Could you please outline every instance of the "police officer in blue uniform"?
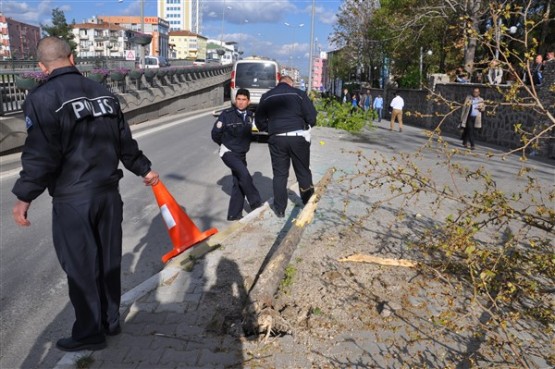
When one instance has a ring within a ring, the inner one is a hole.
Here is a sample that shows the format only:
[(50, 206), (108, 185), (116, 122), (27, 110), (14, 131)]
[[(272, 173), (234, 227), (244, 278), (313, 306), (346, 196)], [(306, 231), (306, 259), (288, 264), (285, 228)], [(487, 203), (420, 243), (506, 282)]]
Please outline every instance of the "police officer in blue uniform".
[(250, 92), (246, 89), (238, 89), (236, 96), (236, 106), (223, 111), (214, 125), (211, 133), (213, 141), (220, 145), (220, 156), (225, 164), (231, 169), (233, 182), (228, 210), (227, 221), (241, 220), (244, 204), (245, 197), (253, 211), (261, 205), (261, 198), (259, 193), (254, 185), (252, 177), (247, 168), (246, 154), (249, 150), (252, 136), (253, 113), (247, 110), (250, 100)]
[(312, 102), (304, 91), (293, 87), (293, 80), (288, 76), (283, 76), (278, 85), (262, 96), (255, 115), (257, 128), (261, 131), (269, 132), (268, 143), (272, 162), (273, 176), (273, 187), (274, 197), (273, 210), (279, 218), (284, 217), (287, 203), (287, 182), (291, 161), (299, 186), (300, 194), (303, 204), (307, 203), (314, 192), (310, 162), (310, 128), (316, 124), (317, 112)]
[(67, 42), (56, 37), (46, 37), (39, 42), (37, 53), (40, 69), (49, 75), (47, 81), (30, 92), (23, 105), (28, 135), (22, 151), (22, 171), (12, 190), (18, 199), (13, 208), (13, 219), (21, 226), (30, 226), (27, 215), (31, 202), (47, 189), (53, 200), (52, 224), (54, 245), (58, 259), (68, 278), (69, 296), (76, 314), (71, 336), (57, 341), (56, 346), (63, 351), (96, 350), (106, 347), (106, 336), (121, 333), (119, 309), (121, 292), (122, 225), (123, 205), (117, 185), (124, 173), (118, 167), (119, 162), (136, 175), (144, 177), (145, 185), (156, 185), (159, 174), (151, 170), (151, 162), (139, 149), (123, 116), (118, 99), (102, 85), (85, 77), (75, 68), (70, 46)]

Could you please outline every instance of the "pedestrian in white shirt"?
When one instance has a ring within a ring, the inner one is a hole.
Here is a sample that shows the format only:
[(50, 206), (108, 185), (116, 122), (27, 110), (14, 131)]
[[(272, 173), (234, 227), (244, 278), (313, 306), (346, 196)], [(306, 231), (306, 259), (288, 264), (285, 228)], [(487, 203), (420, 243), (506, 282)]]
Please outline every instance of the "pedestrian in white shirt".
[(403, 121), (402, 121), (404, 102), (403, 98), (398, 94), (400, 93), (395, 93), (395, 97), (393, 99), (390, 104), (391, 109), (392, 107), (392, 112), (390, 126), (390, 130), (392, 131), (394, 127), (395, 120), (397, 119), (399, 123), (399, 132), (403, 132)]

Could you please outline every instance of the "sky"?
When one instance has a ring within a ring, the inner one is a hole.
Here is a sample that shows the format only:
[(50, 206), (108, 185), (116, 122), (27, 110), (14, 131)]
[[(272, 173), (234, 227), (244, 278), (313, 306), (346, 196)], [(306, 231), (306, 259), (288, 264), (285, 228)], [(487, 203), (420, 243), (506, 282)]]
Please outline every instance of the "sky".
[[(292, 65), (300, 69), (303, 74), (308, 74), (308, 63), (312, 0), (203, 0), (202, 36), (219, 40), (223, 32), (223, 41), (236, 41), (239, 45), (239, 49), (244, 51), (243, 57), (251, 55), (265, 56), (276, 60), (281, 64)], [(37, 25), (51, 23), (52, 9), (57, 8), (63, 10), (68, 23), (74, 21), (80, 23), (94, 16), (107, 15), (140, 15), (140, 0), (117, 0), (105, 1), (83, 0), (0, 0), (0, 10), (4, 15), (26, 23)], [(335, 46), (330, 44), (329, 37), (333, 30), (341, 0), (315, 0), (314, 36), (315, 42), (314, 53), (333, 50)], [(144, 0), (144, 16), (157, 16), (156, 0)]]

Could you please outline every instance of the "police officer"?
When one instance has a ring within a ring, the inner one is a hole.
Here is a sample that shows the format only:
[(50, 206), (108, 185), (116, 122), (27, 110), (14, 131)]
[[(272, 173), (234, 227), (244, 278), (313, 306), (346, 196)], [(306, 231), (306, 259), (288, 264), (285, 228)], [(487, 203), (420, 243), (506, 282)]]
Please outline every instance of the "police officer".
[(317, 113), (313, 104), (304, 91), (293, 87), (293, 81), (289, 76), (285, 76), (280, 79), (280, 83), (262, 96), (255, 115), (257, 128), (262, 131), (267, 131), (269, 135), (268, 141), (272, 164), (273, 173), (274, 211), (278, 217), (284, 217), (287, 203), (287, 186), (290, 164), (292, 162), (299, 186), (300, 194), (303, 204), (307, 203), (314, 192), (310, 162), (310, 128), (316, 124)]
[(49, 75), (47, 81), (29, 93), (23, 107), (28, 134), (22, 153), (22, 171), (12, 190), (18, 199), (13, 208), (13, 219), (21, 226), (30, 226), (27, 214), (31, 202), (47, 188), (53, 199), (52, 225), (54, 246), (60, 263), (68, 278), (69, 296), (75, 312), (75, 320), (70, 337), (59, 339), (55, 345), (63, 351), (96, 350), (106, 347), (105, 335), (114, 335), (121, 332), (119, 310), (121, 292), (122, 222), (123, 204), (118, 189), (118, 183), (124, 173), (117, 167), (120, 160), (133, 174), (144, 177), (145, 185), (155, 185), (158, 181), (158, 174), (151, 170), (151, 162), (140, 151), (125, 120), (117, 98), (102, 85), (81, 75), (74, 65), (73, 55), (67, 42), (56, 37), (46, 37), (39, 42), (37, 53), (40, 69)]
[(230, 168), (232, 172), (233, 184), (231, 192), (231, 196), (228, 209), (227, 221), (241, 220), (245, 197), (253, 211), (261, 205), (261, 198), (259, 193), (254, 185), (252, 177), (247, 168), (246, 155), (250, 148), (252, 134), (253, 116), (252, 112), (247, 110), (250, 100), (250, 92), (246, 89), (238, 89), (236, 96), (236, 106), (223, 111), (214, 125), (211, 133), (213, 141), (220, 145), (220, 156), (225, 164)]

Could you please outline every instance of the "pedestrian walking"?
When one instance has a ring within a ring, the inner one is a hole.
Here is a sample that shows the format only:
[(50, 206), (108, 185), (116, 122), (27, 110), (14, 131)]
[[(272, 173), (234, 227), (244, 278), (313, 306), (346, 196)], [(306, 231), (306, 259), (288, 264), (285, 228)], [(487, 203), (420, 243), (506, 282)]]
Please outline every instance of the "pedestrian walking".
[(304, 205), (308, 202), (314, 191), (310, 166), (310, 128), (316, 124), (316, 110), (312, 102), (304, 92), (293, 87), (293, 80), (287, 76), (280, 78), (280, 83), (261, 97), (259, 105), (256, 111), (256, 123), (259, 130), (268, 132), (269, 136), (268, 143), (271, 157), (273, 174), (274, 210), (278, 217), (284, 217), (287, 203), (287, 183), (291, 161), (299, 186), (300, 196)]
[(250, 92), (246, 89), (239, 89), (236, 94), (235, 107), (224, 110), (220, 115), (214, 125), (211, 134), (213, 141), (220, 145), (219, 153), (222, 160), (231, 170), (233, 183), (231, 193), (227, 216), (227, 221), (233, 221), (241, 219), (244, 206), (244, 202), (246, 197), (252, 211), (261, 206), (261, 198), (259, 193), (255, 186), (251, 175), (247, 168), (246, 154), (249, 150), (252, 136), (253, 117), (253, 113), (247, 109), (250, 103)]
[(359, 108), (359, 104), (360, 98), (357, 92), (352, 95), (351, 106), (351, 114), (356, 112)]
[(399, 126), (399, 132), (403, 132), (403, 112), (404, 102), (403, 98), (398, 94), (400, 93), (395, 93), (395, 97), (392, 100), (390, 104), (391, 109), (392, 109), (390, 125), (390, 130), (393, 130), (395, 122), (395, 120), (398, 120)]
[(382, 120), (383, 116), (383, 99), (380, 93), (378, 95), (374, 100), (373, 104), (373, 108), (376, 112), (377, 117), (377, 121), (380, 122)]
[(74, 58), (68, 42), (56, 37), (47, 37), (40, 40), (37, 51), (40, 69), (48, 75), (47, 81), (29, 93), (23, 107), (28, 135), (22, 151), (22, 171), (12, 190), (17, 199), (13, 209), (13, 218), (20, 226), (29, 226), (28, 213), (31, 204), (46, 188), (53, 199), (52, 224), (54, 245), (58, 259), (68, 278), (69, 296), (75, 312), (75, 320), (70, 337), (59, 339), (55, 345), (63, 351), (96, 350), (106, 347), (106, 335), (115, 335), (121, 332), (119, 311), (121, 290), (122, 228), (123, 203), (117, 186), (124, 173), (117, 167), (120, 160), (128, 170), (139, 176), (143, 176), (145, 185), (156, 185), (159, 175), (151, 169), (151, 162), (139, 149), (124, 118), (118, 99), (102, 85), (85, 77), (75, 68)]
[(482, 113), (485, 109), (485, 104), (483, 98), (480, 97), (480, 92), (479, 88), (474, 88), (472, 94), (467, 96), (463, 104), (461, 118), (461, 128), (463, 128), (462, 139), (462, 143), (466, 148), (475, 149), (475, 142), (474, 137), (475, 133), (475, 129), (480, 129), (482, 126)]
[(361, 97), (361, 104), (365, 112), (368, 112), (370, 109), (372, 101), (372, 96), (370, 95), (370, 91), (365, 91)]
[(342, 95), (341, 100), (343, 103), (347, 103), (351, 104), (351, 94), (350, 94), (348, 89), (346, 87), (343, 91)]

